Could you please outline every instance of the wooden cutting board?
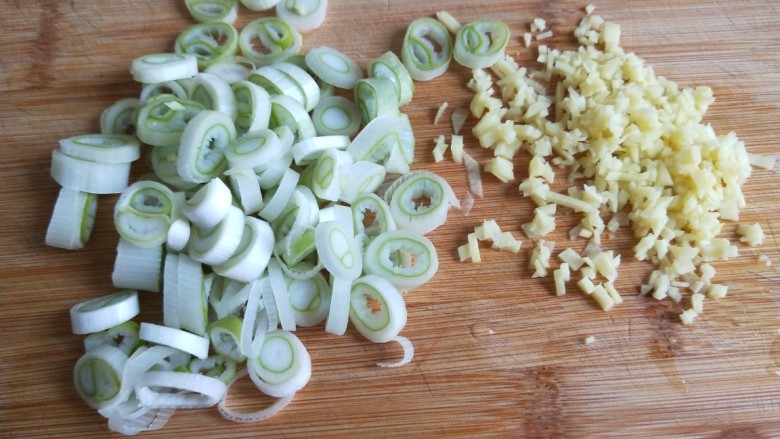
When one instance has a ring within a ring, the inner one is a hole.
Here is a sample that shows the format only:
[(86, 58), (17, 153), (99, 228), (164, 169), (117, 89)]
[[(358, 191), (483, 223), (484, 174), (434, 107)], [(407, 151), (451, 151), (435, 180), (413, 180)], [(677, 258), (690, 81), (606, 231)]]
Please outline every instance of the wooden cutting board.
[[(775, 171), (756, 170), (744, 187), (748, 206), (740, 215), (745, 223), (759, 223), (768, 235), (761, 248), (740, 247), (740, 257), (717, 265), (717, 279), (730, 285), (727, 299), (706, 301), (704, 315), (690, 328), (677, 321), (682, 305), (635, 296), (650, 267), (630, 257), (633, 241), (627, 234), (615, 236), (608, 244), (624, 255), (617, 284), (626, 301), (607, 314), (578, 292), (555, 298), (551, 279), (530, 279), (528, 239), (518, 255), (484, 250), (482, 264), (458, 263), (456, 250), (472, 227), (491, 217), (518, 237), (534, 206), (517, 191), (517, 183), (503, 184), (490, 176), (485, 179), (485, 193), (467, 217), (453, 209), (446, 225), (431, 234), (442, 263), (435, 279), (406, 296), (410, 322), (402, 333), (415, 343), (414, 362), (397, 369), (379, 369), (374, 362), (398, 358), (398, 346), (371, 344), (350, 328), (342, 338), (325, 333), (322, 326), (298, 331), (313, 358), (313, 378), (283, 413), (261, 424), (241, 425), (223, 420), (215, 409), (177, 412), (163, 430), (142, 434), (146, 437), (594, 437), (780, 438), (780, 252), (780, 178)], [(191, 24), (182, 1), (6, 1), (0, 9), (0, 151), (1, 207), (0, 236), (0, 437), (110, 437), (105, 420), (78, 398), (71, 383), (72, 366), (83, 351), (81, 336), (71, 335), (68, 309), (77, 302), (113, 291), (110, 279), (117, 236), (110, 223), (115, 196), (102, 196), (94, 235), (84, 250), (71, 252), (45, 247), (43, 239), (58, 188), (48, 174), (51, 151), (61, 138), (97, 131), (99, 113), (114, 101), (140, 92), (128, 73), (131, 60), (144, 53), (169, 51), (177, 34)], [(751, 152), (778, 156), (780, 133), (780, 14), (776, 2), (640, 1), (599, 1), (597, 13), (622, 25), (622, 45), (647, 60), (657, 72), (687, 87), (709, 84), (717, 98), (706, 119), (720, 134), (735, 130)], [(407, 23), (445, 8), (464, 22), (487, 16), (506, 20), (513, 34), (508, 51), (524, 66), (534, 67), (535, 54), (520, 42), (534, 16), (545, 18), (555, 34), (548, 44), (573, 49), (572, 31), (583, 14), (585, 2), (513, 0), (432, 2), (333, 0), (325, 26), (304, 36), (304, 48), (331, 45), (352, 56), (361, 66), (387, 50), (398, 51)], [(435, 135), (450, 132), (449, 111), (469, 104), (468, 71), (457, 65), (437, 80), (418, 84), (413, 102), (402, 109), (410, 115), (417, 139), (417, 169), (431, 169), (448, 179), (459, 196), (468, 188), (464, 169), (448, 160), (435, 164), (430, 153)], [(248, 384), (231, 393), (237, 407), (254, 410), (271, 402)], [(159, 294), (143, 293), (141, 320), (154, 322), (161, 318)], [(562, 216), (550, 240), (581, 250), (584, 242), (569, 243), (566, 232), (575, 222)], [(483, 163), (489, 158), (466, 129), (466, 149)], [(445, 122), (434, 126), (434, 114), (443, 101), (450, 103)], [(238, 26), (263, 15), (241, 8)], [(768, 267), (758, 262), (758, 255), (767, 255), (776, 264)], [(735, 223), (724, 227), (724, 236), (734, 238)], [(592, 345), (582, 343), (587, 336), (596, 336)]]

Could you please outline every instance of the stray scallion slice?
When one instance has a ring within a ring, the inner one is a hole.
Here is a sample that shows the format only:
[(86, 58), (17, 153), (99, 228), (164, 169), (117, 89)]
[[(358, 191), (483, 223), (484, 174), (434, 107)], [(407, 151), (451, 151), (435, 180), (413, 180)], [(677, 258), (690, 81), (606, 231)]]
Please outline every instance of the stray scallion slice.
[(282, 0), (276, 4), (276, 14), (280, 19), (284, 20), (300, 32), (307, 32), (318, 28), (325, 20), (328, 4), (328, 0)]
[(239, 35), (239, 46), (242, 54), (260, 66), (267, 65), (280, 61), (298, 52), (302, 44), (302, 38), (300, 33), (283, 20), (275, 17), (266, 17), (251, 22), (244, 27)]
[(192, 17), (197, 21), (202, 23), (211, 22), (223, 22), (232, 24), (236, 20), (238, 13), (238, 0), (185, 0), (185, 4)]
[(452, 56), (453, 47), (448, 30), (438, 21), (430, 18), (420, 18), (410, 23), (404, 38), (401, 54), (401, 58), (413, 79), (423, 81), (430, 80), (444, 73), (449, 66)]
[(313, 72), (323, 81), (339, 88), (348, 89), (354, 88), (356, 81), (363, 77), (363, 72), (353, 60), (342, 52), (327, 46), (322, 46), (310, 49), (306, 55), (306, 63)]
[(455, 61), (462, 65), (471, 69), (480, 69), (490, 67), (503, 57), (510, 35), (507, 25), (502, 21), (490, 19), (480, 19), (463, 26), (458, 30), (455, 39), (453, 54)]
[(182, 32), (178, 37), (175, 43), (174, 49), (177, 54), (188, 54), (197, 58), (199, 68), (204, 69), (218, 60), (235, 55), (238, 51), (238, 41), (239, 33), (233, 25), (226, 22), (215, 21), (195, 25)]

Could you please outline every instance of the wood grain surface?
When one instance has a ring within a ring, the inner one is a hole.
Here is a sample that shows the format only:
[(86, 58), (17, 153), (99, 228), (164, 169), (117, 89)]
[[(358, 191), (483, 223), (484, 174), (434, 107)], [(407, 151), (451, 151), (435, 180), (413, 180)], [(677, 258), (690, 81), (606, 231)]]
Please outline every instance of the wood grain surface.
[[(759, 248), (740, 247), (740, 257), (717, 265), (717, 279), (730, 287), (727, 299), (705, 301), (705, 312), (692, 327), (679, 324), (680, 304), (635, 296), (651, 267), (630, 257), (633, 237), (619, 232), (608, 244), (624, 255), (617, 284), (626, 301), (607, 314), (576, 291), (557, 299), (551, 279), (530, 279), (527, 241), (518, 255), (484, 250), (482, 264), (457, 263), (457, 249), (471, 228), (490, 217), (518, 236), (534, 205), (517, 191), (517, 183), (505, 184), (486, 176), (484, 196), (467, 217), (453, 209), (446, 225), (431, 234), (443, 264), (435, 279), (406, 296), (410, 321), (403, 332), (417, 347), (413, 363), (398, 369), (381, 369), (373, 363), (399, 357), (398, 346), (371, 344), (350, 327), (342, 338), (326, 334), (321, 326), (298, 331), (313, 360), (313, 378), (283, 413), (255, 426), (224, 421), (215, 409), (178, 411), (164, 429), (142, 435), (159, 438), (206, 437), (529, 437), (617, 437), (780, 438), (780, 252), (780, 178), (775, 171), (755, 170), (744, 187), (748, 204), (740, 220), (760, 223), (768, 237)], [(132, 59), (146, 53), (170, 50), (177, 34), (192, 23), (181, 1), (5, 0), (0, 8), (0, 361), (0, 436), (8, 438), (97, 438), (119, 436), (109, 432), (105, 420), (76, 396), (71, 378), (73, 364), (82, 353), (82, 337), (71, 334), (68, 309), (77, 302), (113, 291), (110, 278), (117, 239), (111, 220), (115, 196), (101, 196), (96, 228), (85, 250), (69, 252), (44, 246), (44, 235), (59, 187), (49, 176), (50, 155), (60, 138), (97, 131), (100, 111), (118, 99), (140, 93), (128, 72)], [(598, 14), (622, 25), (622, 44), (681, 86), (710, 85), (717, 99), (705, 119), (720, 133), (736, 131), (750, 152), (779, 156), (780, 129), (780, 12), (776, 1), (613, 1), (598, 1)], [(464, 22), (485, 16), (506, 20), (513, 35), (508, 51), (524, 66), (534, 67), (535, 54), (520, 42), (533, 17), (545, 17), (556, 35), (548, 43), (561, 48), (575, 48), (572, 33), (587, 2), (518, 0), (386, 1), (332, 0), (325, 26), (304, 36), (304, 49), (328, 44), (352, 56), (360, 65), (388, 50), (398, 51), (407, 23), (445, 8)], [(406, 107), (418, 139), (416, 168), (433, 170), (447, 178), (460, 196), (468, 188), (464, 169), (448, 160), (436, 164), (430, 153), (435, 135), (450, 132), (450, 123), (432, 124), (438, 105), (447, 100), (451, 109), (469, 104), (468, 70), (454, 66), (434, 82), (418, 83), (413, 102)], [(259, 408), (271, 402), (246, 383), (231, 394), (237, 408)], [(140, 320), (155, 322), (161, 318), (161, 295), (144, 292)], [(567, 231), (575, 221), (562, 215), (551, 238), (562, 246), (584, 247), (584, 242), (568, 242)], [(483, 163), (489, 158), (467, 131), (466, 149)], [(264, 15), (241, 8), (237, 26)], [(776, 263), (768, 268), (757, 261), (761, 253)], [(733, 238), (736, 224), (728, 223), (723, 236)], [(593, 335), (596, 343), (585, 346), (583, 338)]]

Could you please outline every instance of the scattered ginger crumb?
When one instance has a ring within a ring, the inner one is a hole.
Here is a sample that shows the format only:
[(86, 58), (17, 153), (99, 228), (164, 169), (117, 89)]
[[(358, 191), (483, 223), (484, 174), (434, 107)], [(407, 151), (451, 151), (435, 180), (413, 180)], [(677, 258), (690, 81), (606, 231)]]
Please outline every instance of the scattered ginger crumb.
[(586, 345), (590, 345), (594, 343), (596, 339), (595, 336), (591, 336), (593, 335), (586, 337), (583, 341), (584, 344)]

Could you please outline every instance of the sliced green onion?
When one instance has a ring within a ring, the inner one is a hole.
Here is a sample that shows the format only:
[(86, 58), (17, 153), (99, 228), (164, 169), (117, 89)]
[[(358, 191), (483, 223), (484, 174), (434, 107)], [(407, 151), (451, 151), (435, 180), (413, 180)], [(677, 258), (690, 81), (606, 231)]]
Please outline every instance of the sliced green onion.
[(268, 128), (271, 111), (271, 107), (270, 96), (266, 90), (258, 85), (246, 80), (241, 80), (232, 85), (233, 92), (236, 100), (237, 111), (235, 124), (237, 129), (240, 134), (252, 132), (262, 129)]
[(76, 334), (87, 334), (105, 330), (130, 320), (140, 312), (137, 291), (128, 290), (118, 292), (81, 302), (71, 307), (70, 313), (72, 332)]
[(186, 181), (202, 183), (209, 181), (223, 172), (228, 165), (223, 152), (226, 146), (233, 142), (237, 135), (234, 124), (229, 116), (219, 112), (208, 110), (204, 110), (196, 115), (187, 125), (182, 134), (177, 165), (180, 176)]
[(208, 304), (207, 293), (209, 292), (204, 289), (204, 279), (202, 265), (186, 254), (180, 254), (178, 260), (177, 284), (178, 298), (179, 328), (204, 337), (206, 334), (208, 315)]
[(334, 135), (330, 136), (322, 136), (303, 139), (293, 146), (292, 151), (294, 160), (297, 165), (305, 165), (316, 162), (322, 154), (324, 152), (330, 149), (335, 149), (342, 150), (346, 149), (350, 142), (349, 137), (342, 135)]
[(305, 347), (292, 332), (277, 330), (266, 334), (262, 342), (261, 348), (258, 356), (247, 360), (247, 365), (250, 377), (259, 390), (268, 395), (278, 397), (284, 397), (292, 394), (304, 387), (311, 377), (311, 359)]
[(171, 223), (177, 216), (177, 208), (173, 192), (163, 184), (151, 181), (139, 181), (127, 188), (121, 195), (114, 208), (114, 222), (117, 232), (130, 243), (141, 246), (158, 246), (166, 242), (168, 229)]
[(376, 365), (380, 367), (399, 367), (409, 363), (413, 359), (414, 353), (414, 347), (410, 340), (405, 337), (398, 335), (389, 341), (394, 341), (400, 344), (403, 350), (403, 355), (402, 359), (396, 362), (377, 362)]
[(356, 104), (359, 110), (363, 123), (366, 124), (375, 118), (383, 115), (394, 116), (398, 114), (398, 102), (395, 87), (391, 80), (384, 78), (365, 78), (357, 81), (354, 92)]
[(240, 244), (232, 256), (224, 263), (213, 266), (214, 272), (225, 277), (244, 282), (251, 282), (261, 277), (270, 260), (273, 251), (274, 239), (273, 231), (268, 223), (253, 217), (245, 217), (245, 222)]
[[(351, 204), (351, 208), (353, 216), (353, 222), (356, 233), (356, 235), (365, 241), (372, 239), (382, 233), (396, 229), (396, 225), (391, 213), (389, 205), (384, 200), (374, 193), (365, 193), (360, 196)], [(373, 219), (370, 224), (366, 224), (366, 212), (373, 212)]]
[(337, 201), (340, 196), (342, 184), (342, 178), (345, 173), (353, 163), (352, 157), (348, 152), (335, 149), (330, 149), (323, 152), (316, 162), (312, 177), (312, 189), (315, 195), (321, 199), (331, 201)]
[(363, 268), (367, 274), (375, 274), (385, 278), (402, 290), (411, 290), (423, 284), (432, 278), (438, 269), (438, 256), (435, 248), (429, 239), (422, 235), (400, 230), (384, 232), (370, 241), (364, 252)]
[(325, 19), (327, 10), (328, 0), (284, 0), (277, 3), (276, 8), (276, 14), (280, 19), (284, 20), (300, 32), (308, 32), (321, 26)]
[(399, 230), (408, 230), (420, 234), (427, 234), (446, 222), (449, 206), (458, 203), (453, 191), (448, 183), (441, 177), (431, 172), (423, 171), (417, 171), (400, 178), (386, 191), (386, 200), (389, 196), (389, 204), (391, 213)]
[(234, 361), (240, 362), (245, 360), (245, 356), (240, 351), (242, 320), (234, 315), (228, 315), (210, 324), (209, 329), (209, 335), (213, 348), (217, 353)]
[(112, 283), (116, 288), (156, 292), (160, 292), (161, 272), (163, 257), (163, 246), (138, 246), (120, 236), (117, 248), (117, 253), (112, 274)]
[(347, 150), (356, 162), (365, 160), (377, 163), (383, 161), (387, 171), (391, 173), (405, 173), (409, 171), (409, 153), (413, 154), (413, 150), (409, 151), (409, 145), (414, 148), (414, 142), (411, 130), (407, 130), (407, 120), (402, 116), (379, 116), (367, 124), (353, 140)]
[(304, 99), (302, 103), (307, 112), (313, 110), (320, 100), (321, 95), (321, 91), (320, 87), (310, 73), (305, 69), (289, 62), (278, 62), (272, 66), (291, 79), (299, 89)]
[(132, 354), (135, 349), (141, 345), (138, 334), (139, 330), (139, 324), (131, 319), (125, 322), (99, 332), (89, 334), (84, 339), (84, 346), (86, 351), (93, 350), (100, 346), (107, 345), (115, 347), (121, 350), (127, 355)]
[(179, 98), (168, 93), (151, 98), (139, 108), (136, 123), (136, 134), (141, 142), (149, 145), (160, 146), (178, 145), (188, 122), (205, 109), (203, 105), (197, 102)]
[(74, 384), (79, 395), (87, 404), (96, 409), (102, 409), (116, 404), (121, 398), (120, 390), (122, 383), (122, 372), (129, 357), (120, 349), (109, 345), (102, 345), (85, 353), (75, 364), (73, 374)]
[(100, 120), (101, 133), (106, 134), (129, 134), (135, 130), (136, 112), (140, 106), (140, 100), (135, 98), (123, 98), (108, 107), (101, 113)]
[(357, 80), (363, 77), (363, 72), (355, 62), (348, 56), (337, 50), (327, 46), (320, 46), (309, 50), (305, 57), (306, 63), (315, 75), (325, 82), (339, 88), (346, 89), (353, 89)]
[(270, 189), (266, 192), (266, 202), (263, 207), (258, 213), (258, 216), (272, 223), (283, 211), (292, 197), (301, 175), (290, 168), (287, 168), (277, 186)]
[(451, 60), (453, 47), (448, 30), (438, 21), (430, 18), (419, 18), (409, 24), (403, 42), (401, 53), (401, 58), (410, 75), (414, 80), (427, 81), (443, 74), (447, 69)]
[(180, 328), (179, 311), (179, 299), (178, 295), (179, 285), (178, 278), (179, 266), (178, 262), (179, 254), (172, 253), (168, 253), (164, 259), (163, 270), (163, 280), (162, 284), (163, 300), (163, 324), (168, 327), (175, 328)]
[(225, 172), (225, 176), (228, 177), (232, 191), (234, 199), (242, 209), (245, 215), (251, 215), (258, 212), (263, 207), (263, 197), (257, 176), (252, 168), (230, 168)]
[(53, 179), (62, 186), (77, 191), (98, 194), (120, 193), (127, 188), (131, 162), (119, 163), (114, 164), (110, 163), (97, 162), (76, 158), (64, 153), (56, 148), (52, 153), (52, 158), (50, 172)]
[(220, 77), (231, 85), (248, 79), (250, 72), (256, 68), (255, 63), (243, 56), (225, 56), (214, 61), (208, 66), (203, 69), (204, 72), (214, 74)]
[(352, 224), (343, 225), (341, 221), (326, 221), (318, 224), (315, 231), (315, 239), (317, 252), (326, 269), (335, 277), (352, 280), (360, 276), (363, 266), (363, 260), (360, 247), (354, 236), (351, 232)]
[(200, 374), (213, 378), (215, 378), (227, 384), (235, 377), (237, 367), (236, 362), (241, 360), (235, 360), (222, 355), (212, 355), (204, 359), (192, 359), (188, 366), (188, 372)]
[(191, 226), (188, 220), (179, 217), (178, 219), (174, 220), (169, 227), (166, 242), (166, 246), (168, 250), (176, 252), (182, 251), (187, 245), (191, 232)]
[(140, 326), (139, 335), (140, 339), (150, 342), (174, 348), (190, 354), (199, 358), (203, 359), (208, 356), (209, 344), (209, 339), (190, 333), (186, 331), (165, 326), (142, 322)]
[[(242, 289), (242, 295), (247, 295), (244, 304), (243, 319), (241, 323), (239, 343), (238, 346), (239, 350), (242, 355), (252, 357), (256, 356), (257, 352), (254, 338), (258, 337), (261, 341), (264, 333), (268, 330), (269, 320), (267, 316), (271, 311), (263, 301), (264, 295), (272, 295), (269, 278), (266, 276), (245, 285)], [(262, 320), (265, 313), (266, 321)], [(274, 302), (271, 299), (269, 303)]]
[(197, 187), (198, 183), (184, 181), (178, 173), (178, 144), (171, 146), (158, 146), (151, 149), (151, 155), (150, 160), (152, 168), (156, 176), (168, 185), (178, 190), (188, 190)]
[(262, 171), (268, 164), (277, 159), (284, 153), (284, 146), (275, 132), (269, 129), (263, 128), (247, 133), (229, 145), (225, 150), (225, 155), (231, 167), (237, 166), (254, 169), (257, 172)]
[(269, 190), (279, 185), (282, 179), (289, 170), (293, 160), (291, 145), (284, 141), (283, 140), (284, 150), (275, 160), (268, 164), (257, 174), (260, 187), (264, 190)]
[(406, 306), (402, 295), (394, 285), (384, 278), (374, 275), (366, 275), (354, 281), (352, 285), (350, 303), (350, 320), (357, 330), (366, 338), (376, 343), (385, 343), (397, 336), (406, 324), (407, 318)]
[(242, 378), (249, 373), (244, 370), (235, 376), (228, 385), (228, 390), (225, 396), (218, 404), (218, 409), (222, 417), (231, 421), (238, 423), (252, 423), (265, 420), (275, 415), (285, 408), (294, 399), (294, 393), (285, 397), (277, 399), (273, 404), (266, 408), (253, 412), (246, 413), (238, 412), (227, 407), (227, 397), (229, 393), (229, 389), (238, 379)]
[(235, 120), (237, 116), (237, 103), (233, 90), (228, 83), (218, 76), (210, 73), (200, 73), (194, 77), (190, 83), (189, 95), (192, 100), (199, 102), (209, 109), (223, 113)]
[(325, 328), (326, 332), (336, 335), (343, 335), (346, 331), (349, 319), (350, 297), (352, 280), (335, 276), (331, 276), (331, 301)]
[(174, 371), (149, 371), (142, 376), (135, 385), (135, 393), (142, 405), (152, 408), (201, 408), (213, 406), (223, 397), (227, 389), (226, 384), (219, 379), (195, 373)]
[(306, 327), (317, 325), (327, 317), (330, 306), (331, 294), (330, 287), (321, 272), (307, 279), (299, 279), (287, 278), (287, 288), (296, 324)]
[(240, 245), (244, 228), (244, 214), (238, 207), (230, 205), (227, 216), (220, 223), (213, 227), (208, 229), (202, 229), (198, 227), (193, 228), (192, 234), (189, 245), (190, 256), (197, 261), (214, 266), (227, 262)]
[(270, 9), (274, 7), (278, 4), (279, 0), (240, 0), (241, 4), (242, 4), (249, 9), (255, 11), (264, 11)]
[(242, 54), (259, 65), (269, 65), (275, 62), (280, 61), (300, 51), (302, 44), (302, 35), (283, 20), (275, 17), (266, 17), (251, 22), (242, 29), (239, 35), (239, 46)]
[(218, 178), (214, 178), (209, 182), (201, 187), (194, 195), (187, 200), (182, 210), (185, 217), (196, 226), (202, 229), (208, 229), (214, 227), (226, 217), (232, 204), (232, 193), (222, 180)]
[(271, 97), (271, 101), (272, 107), (270, 125), (273, 127), (287, 126), (298, 140), (316, 136), (316, 132), (309, 114), (300, 102), (286, 95), (276, 95)]
[(97, 207), (97, 195), (62, 187), (60, 191), (47, 229), (45, 240), (46, 245), (59, 248), (71, 250), (83, 248), (84, 244), (89, 240), (94, 224)]
[(262, 87), (271, 95), (285, 95), (294, 99), (302, 105), (306, 106), (306, 98), (302, 90), (293, 79), (276, 68), (277, 63), (273, 65), (261, 66), (250, 73), (248, 80)]
[(67, 155), (84, 160), (107, 163), (123, 163), (137, 160), (140, 156), (140, 145), (137, 139), (133, 136), (122, 134), (87, 134), (60, 140), (60, 150)]
[(355, 104), (351, 101), (341, 96), (331, 96), (321, 99), (313, 111), (312, 120), (317, 136), (336, 135), (344, 135), (352, 137), (360, 130), (361, 122), (360, 114)]
[(145, 84), (152, 83), (157, 83), (193, 77), (198, 73), (198, 62), (195, 56), (187, 54), (165, 53), (156, 53), (142, 56), (133, 60), (131, 70), (134, 80)]
[(480, 19), (463, 26), (458, 30), (455, 39), (453, 54), (455, 61), (464, 66), (471, 69), (483, 69), (491, 66), (503, 58), (505, 49), (508, 43), (510, 34), (508, 27), (504, 22), (492, 19)]
[(168, 81), (150, 84), (144, 84), (139, 98), (141, 103), (145, 103), (152, 98), (165, 94), (173, 95), (180, 99), (188, 99), (189, 94), (185, 86), (185, 80), (181, 80), (179, 81)]
[(315, 226), (319, 220), (319, 206), (316, 198), (312, 191), (307, 187), (299, 184), (295, 189), (290, 201), (286, 206), (282, 213), (275, 219), (272, 225), (277, 243), (290, 233), (292, 229), (296, 228), (311, 227)]
[(219, 22), (232, 23), (236, 20), (238, 13), (238, 0), (185, 0), (185, 4), (192, 17), (197, 21), (202, 23), (211, 22)]
[(368, 161), (356, 161), (342, 174), (340, 185), (341, 191), (339, 196), (339, 200), (351, 204), (361, 195), (374, 192), (382, 183), (386, 176), (386, 170), (384, 166)]
[(272, 258), (268, 265), (268, 275), (280, 324), (283, 330), (288, 331), (295, 331), (296, 328), (295, 319), (287, 288), (287, 279), (276, 258)]
[(398, 106), (401, 106), (411, 102), (414, 89), (414, 82), (408, 70), (393, 51), (389, 51), (369, 62), (368, 67), (368, 75), (371, 77), (389, 79), (394, 85), (396, 91)]
[(221, 281), (217, 281), (213, 283), (212, 291), (209, 297), (209, 301), (216, 314), (217, 318), (222, 318), (230, 314), (236, 313), (246, 303), (250, 293), (250, 290), (245, 283), (217, 276), (217, 280), (221, 279)]

